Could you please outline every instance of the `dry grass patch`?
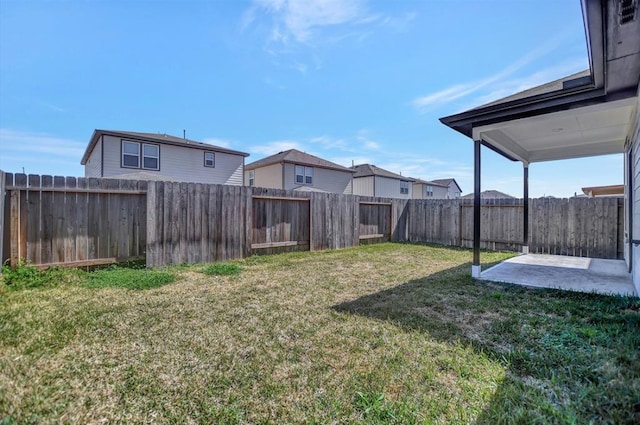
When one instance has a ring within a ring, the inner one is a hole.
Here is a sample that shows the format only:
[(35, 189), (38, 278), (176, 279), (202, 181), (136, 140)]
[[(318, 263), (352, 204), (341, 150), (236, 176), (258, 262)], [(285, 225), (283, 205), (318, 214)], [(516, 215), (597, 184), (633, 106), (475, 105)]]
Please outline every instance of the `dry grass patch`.
[[(178, 278), (172, 284), (136, 291), (118, 287), (88, 288), (81, 282), (15, 291), (0, 290), (0, 419), (10, 423), (281, 423), (509, 423), (513, 420), (540, 422), (631, 422), (639, 388), (638, 336), (629, 328), (638, 324), (632, 299), (566, 294), (476, 283), (467, 276), (470, 251), (432, 246), (381, 244), (339, 251), (256, 257), (233, 263), (243, 271), (235, 275), (205, 275), (201, 266), (168, 269)], [(487, 253), (482, 257), (491, 263), (506, 258), (509, 254)], [(608, 410), (598, 407), (606, 399), (599, 383), (607, 382)], [(587, 380), (579, 377), (589, 369)]]

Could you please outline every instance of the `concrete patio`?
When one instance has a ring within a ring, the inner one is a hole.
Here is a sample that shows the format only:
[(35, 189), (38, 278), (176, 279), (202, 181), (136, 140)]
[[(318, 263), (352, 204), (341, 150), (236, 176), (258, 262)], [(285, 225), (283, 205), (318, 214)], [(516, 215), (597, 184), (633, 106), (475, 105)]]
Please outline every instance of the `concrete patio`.
[(481, 273), (481, 280), (516, 284), (525, 286), (568, 290), (591, 293), (592, 292), (611, 295), (626, 295), (637, 296), (630, 274), (624, 260), (610, 260), (539, 254), (528, 254), (511, 258)]

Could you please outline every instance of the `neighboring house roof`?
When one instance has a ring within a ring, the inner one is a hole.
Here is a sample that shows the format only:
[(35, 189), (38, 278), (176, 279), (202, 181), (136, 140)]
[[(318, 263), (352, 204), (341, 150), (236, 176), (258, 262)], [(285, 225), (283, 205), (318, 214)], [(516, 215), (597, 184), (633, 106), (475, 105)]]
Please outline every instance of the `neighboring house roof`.
[(373, 176), (377, 176), (400, 180), (413, 182), (415, 179), (397, 174), (381, 168), (371, 164), (359, 164), (361, 165), (352, 166), (351, 169), (355, 171), (354, 178)]
[(414, 184), (423, 184), (428, 185), (441, 187), (446, 188), (448, 188), (448, 185), (443, 184), (435, 182), (436, 181), (428, 181), (416, 178), (412, 178), (412, 179), (414, 182)]
[(245, 166), (245, 170), (252, 170), (263, 167), (284, 162), (314, 167), (317, 167), (329, 169), (346, 172), (353, 172), (353, 170), (335, 163), (331, 162), (310, 154), (294, 149), (290, 149), (261, 159), (246, 165)]
[(303, 192), (312, 192), (327, 193), (331, 193), (331, 192), (313, 187), (309, 186), (298, 186), (293, 189), (294, 191)]
[(585, 195), (590, 197), (609, 196), (624, 196), (624, 185), (620, 185), (597, 186), (595, 187), (583, 187), (582, 190)]
[(150, 141), (155, 143), (166, 144), (183, 147), (210, 150), (216, 152), (227, 153), (246, 157), (250, 154), (243, 152), (234, 150), (209, 144), (165, 134), (136, 132), (112, 130), (106, 130), (96, 129), (93, 134), (80, 163), (84, 166), (98, 141), (102, 135), (106, 135), (140, 141)]
[[(496, 190), (486, 190), (481, 192), (481, 199), (516, 199), (516, 197), (510, 195)], [(474, 193), (470, 193), (461, 197), (463, 199), (474, 199)]]
[(450, 186), (451, 182), (453, 182), (456, 186), (457, 187), (459, 192), (462, 192), (461, 188), (455, 180), (456, 179), (450, 178), (446, 178), (448, 179), (436, 179), (432, 181), (434, 182), (443, 185), (448, 186), (446, 187)]

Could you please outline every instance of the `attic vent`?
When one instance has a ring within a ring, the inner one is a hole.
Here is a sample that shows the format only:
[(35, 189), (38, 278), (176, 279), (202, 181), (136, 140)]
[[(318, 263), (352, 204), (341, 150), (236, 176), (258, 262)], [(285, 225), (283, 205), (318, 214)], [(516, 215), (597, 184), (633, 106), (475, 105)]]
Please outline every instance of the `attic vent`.
[(626, 24), (635, 20), (635, 18), (637, 7), (637, 0), (619, 0), (619, 13), (620, 25)]

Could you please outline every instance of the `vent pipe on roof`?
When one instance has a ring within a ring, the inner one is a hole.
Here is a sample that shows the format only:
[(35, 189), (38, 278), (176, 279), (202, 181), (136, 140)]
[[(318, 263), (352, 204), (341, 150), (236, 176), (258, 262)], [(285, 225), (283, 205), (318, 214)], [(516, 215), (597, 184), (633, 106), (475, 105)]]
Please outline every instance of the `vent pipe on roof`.
[(187, 140), (186, 139), (186, 129), (183, 129), (183, 139)]

